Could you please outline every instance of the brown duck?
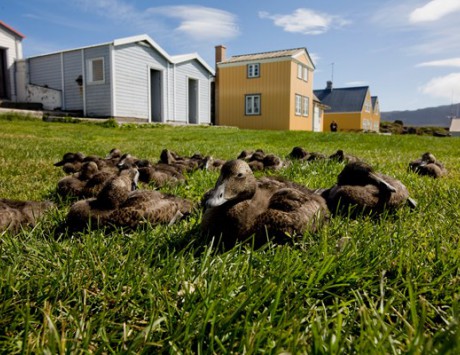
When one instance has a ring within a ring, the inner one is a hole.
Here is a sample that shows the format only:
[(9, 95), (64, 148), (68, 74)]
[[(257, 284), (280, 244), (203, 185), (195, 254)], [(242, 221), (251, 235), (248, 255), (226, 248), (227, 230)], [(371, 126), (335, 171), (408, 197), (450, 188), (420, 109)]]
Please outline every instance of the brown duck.
[(204, 210), (201, 229), (203, 235), (220, 237), (225, 247), (232, 247), (236, 242), (245, 240), (255, 234), (254, 242), (257, 247), (273, 237), (276, 242), (284, 242), (290, 236), (301, 235), (307, 231), (315, 231), (328, 216), (327, 206), (323, 198), (304, 187), (295, 183), (277, 178), (267, 177), (256, 179), (248, 163), (242, 160), (232, 160), (227, 162), (222, 166), (220, 175), (214, 189), (207, 192), (203, 198), (202, 203)]
[(416, 207), (415, 201), (409, 197), (409, 193), (406, 187), (398, 180), (386, 175), (375, 172), (370, 165), (363, 162), (355, 162), (347, 164), (338, 176), (336, 185), (329, 189), (322, 191), (322, 195), (326, 200), (330, 211), (335, 214), (348, 215), (355, 217), (361, 214), (368, 214), (377, 215), (387, 211), (391, 212), (407, 204), (412, 208)]
[(35, 201), (21, 201), (6, 199), (0, 199), (0, 232), (8, 230), (14, 233), (18, 233), (23, 228), (30, 227), (34, 227), (39, 219), (49, 210), (55, 205), (47, 201), (43, 202)]
[(420, 175), (424, 176), (428, 176), (434, 178), (439, 178), (447, 174), (447, 170), (442, 163), (438, 162), (434, 155), (426, 151), (421, 158), (413, 161), (409, 163), (409, 170), (413, 171)]
[(67, 174), (71, 174), (80, 171), (82, 165), (85, 157), (82, 152), (71, 153), (73, 152), (69, 152), (64, 154), (62, 159), (54, 164), (54, 166), (58, 167), (62, 166), (63, 171)]
[(72, 205), (66, 219), (67, 224), (72, 231), (80, 231), (84, 229), (88, 226), (105, 227), (127, 227), (134, 228), (141, 224), (146, 223), (153, 225), (166, 223), (170, 224), (187, 215), (191, 212), (193, 206), (190, 201), (171, 195), (167, 195), (157, 191), (147, 190), (134, 190), (139, 175), (137, 169), (126, 169), (121, 172), (120, 175), (111, 179), (101, 191), (96, 198), (79, 201)]

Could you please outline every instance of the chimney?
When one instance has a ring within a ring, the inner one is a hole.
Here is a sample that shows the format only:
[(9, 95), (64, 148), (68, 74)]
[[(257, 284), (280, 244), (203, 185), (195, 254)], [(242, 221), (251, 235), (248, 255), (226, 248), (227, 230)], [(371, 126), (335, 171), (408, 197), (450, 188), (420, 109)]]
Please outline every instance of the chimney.
[(219, 45), (215, 46), (215, 60), (216, 64), (218, 63), (226, 60), (226, 47), (223, 45)]
[(331, 81), (327, 81), (327, 83), (326, 90), (328, 91), (332, 91), (333, 87), (333, 82)]

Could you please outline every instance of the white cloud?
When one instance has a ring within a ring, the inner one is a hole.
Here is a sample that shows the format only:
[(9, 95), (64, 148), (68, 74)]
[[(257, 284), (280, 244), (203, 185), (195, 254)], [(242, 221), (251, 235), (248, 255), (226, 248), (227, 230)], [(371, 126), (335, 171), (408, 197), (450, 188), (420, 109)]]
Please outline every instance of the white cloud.
[[(76, 0), (76, 2), (85, 12), (95, 12), (100, 15), (117, 21), (118, 23), (137, 28), (148, 33), (161, 31), (170, 33), (173, 26), (173, 31), (181, 36), (181, 40), (187, 38), (196, 41), (217, 41), (230, 39), (239, 35), (236, 15), (229, 12), (213, 8), (196, 5), (164, 6), (147, 8), (148, 9), (138, 9), (123, 0)], [(171, 23), (170, 20), (177, 20), (176, 23)]]
[(456, 58), (452, 58), (434, 61), (425, 62), (417, 64), (416, 66), (419, 67), (460, 67), (460, 57)]
[(264, 11), (259, 12), (259, 17), (263, 19), (271, 19), (277, 27), (282, 27), (284, 31), (294, 33), (299, 33), (307, 35), (318, 35), (326, 32), (331, 28), (339, 28), (349, 24), (351, 22), (339, 16), (331, 15), (304, 8), (300, 8), (289, 14), (270, 14)]
[(195, 5), (182, 5), (178, 6), (168, 6), (148, 9), (147, 13), (154, 15), (158, 14), (166, 17), (179, 19), (179, 24), (174, 30), (195, 40), (206, 41), (213, 41), (230, 39), (239, 35), (239, 30), (237, 24), (237, 19), (235, 15), (223, 10)]
[(439, 77), (434, 78), (421, 87), (419, 87), (419, 91), (424, 94), (436, 97), (444, 98), (449, 99), (456, 99), (460, 97), (460, 73), (452, 73), (445, 76)]
[(455, 12), (460, 11), (460, 0), (432, 0), (423, 6), (419, 7), (412, 11), (409, 15), (409, 21), (412, 23), (416, 23), (429, 22), (436, 21), (446, 16)]

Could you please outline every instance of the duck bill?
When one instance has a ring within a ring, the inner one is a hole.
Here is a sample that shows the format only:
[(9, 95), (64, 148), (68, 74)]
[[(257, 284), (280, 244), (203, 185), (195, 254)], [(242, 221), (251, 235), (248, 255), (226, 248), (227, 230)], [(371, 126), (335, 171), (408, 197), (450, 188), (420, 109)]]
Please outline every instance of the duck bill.
[(65, 161), (61, 160), (61, 161), (54, 163), (54, 166), (58, 167), (59, 166), (63, 166), (65, 163)]
[(394, 187), (379, 176), (373, 173), (370, 174), (370, 175), (372, 179), (376, 182), (378, 187), (382, 188), (387, 191), (394, 192), (396, 192), (396, 190)]
[(209, 207), (217, 207), (222, 205), (228, 201), (224, 196), (225, 196), (225, 183), (224, 183), (217, 185), (213, 192), (212, 193), (209, 197), (206, 202), (206, 206)]

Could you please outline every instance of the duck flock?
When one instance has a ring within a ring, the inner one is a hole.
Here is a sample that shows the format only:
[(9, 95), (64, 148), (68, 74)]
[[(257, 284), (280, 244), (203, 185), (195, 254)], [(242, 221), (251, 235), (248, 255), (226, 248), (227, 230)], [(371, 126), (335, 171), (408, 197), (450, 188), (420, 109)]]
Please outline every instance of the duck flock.
[[(158, 225), (169, 225), (188, 216), (196, 209), (202, 210), (201, 231), (203, 236), (218, 238), (227, 248), (250, 238), (255, 245), (262, 245), (270, 239), (282, 243), (306, 232), (315, 232), (330, 219), (331, 215), (342, 215), (354, 218), (363, 214), (376, 217), (385, 212), (393, 212), (404, 206), (415, 208), (416, 204), (402, 182), (390, 176), (374, 171), (373, 167), (357, 157), (339, 150), (330, 156), (315, 152), (309, 152), (301, 147), (294, 147), (289, 155), (284, 159), (259, 149), (254, 151), (243, 150), (235, 159), (227, 161), (197, 154), (189, 157), (181, 156), (167, 149), (163, 150), (157, 162), (137, 158), (129, 154), (124, 154), (118, 149), (113, 149), (104, 157), (93, 155), (86, 156), (79, 152), (65, 154), (54, 166), (61, 167), (67, 175), (57, 182), (56, 191), (62, 198), (73, 200), (65, 219), (65, 226), (69, 232), (79, 232), (91, 228), (136, 228), (141, 224)], [(273, 175), (256, 177), (253, 172), (270, 170), (275, 171), (285, 168), (294, 160), (304, 162), (331, 160), (345, 163), (333, 187), (313, 190), (300, 184)], [(33, 227), (42, 216), (56, 205), (48, 201), (21, 201), (0, 199), (0, 232), (9, 231), (15, 234), (25, 227)], [(181, 183), (194, 171), (199, 169), (221, 171), (215, 186), (204, 194), (199, 203), (157, 190), (165, 186)], [(428, 151), (418, 159), (410, 162), (407, 169), (421, 175), (438, 178), (447, 174), (447, 169)], [(154, 188), (141, 189), (140, 182)]]

